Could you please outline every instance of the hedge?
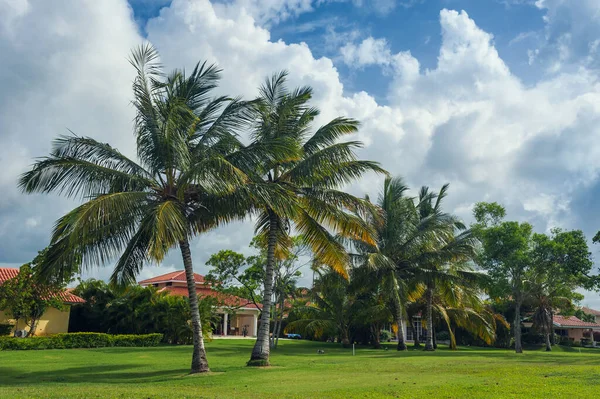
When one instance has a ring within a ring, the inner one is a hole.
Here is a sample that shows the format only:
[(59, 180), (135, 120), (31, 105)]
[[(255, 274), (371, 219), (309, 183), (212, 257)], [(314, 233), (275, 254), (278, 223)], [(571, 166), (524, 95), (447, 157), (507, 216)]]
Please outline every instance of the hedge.
[(90, 348), (115, 347), (143, 347), (158, 346), (162, 339), (162, 334), (158, 333), (138, 335), (114, 335), (102, 333), (62, 333), (49, 336), (39, 337), (20, 338), (10, 337), (0, 337), (0, 350), (30, 350), (53, 349)]

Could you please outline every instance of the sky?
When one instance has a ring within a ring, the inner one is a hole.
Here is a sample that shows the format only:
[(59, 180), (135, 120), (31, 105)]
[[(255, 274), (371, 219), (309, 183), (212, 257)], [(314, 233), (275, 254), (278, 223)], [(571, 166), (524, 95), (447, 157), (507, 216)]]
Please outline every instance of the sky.
[[(445, 208), (471, 223), (471, 209), (477, 201), (498, 201), (506, 207), (509, 219), (531, 222), (539, 233), (553, 228), (580, 229), (590, 238), (590, 249), (598, 262), (600, 248), (591, 244), (591, 238), (600, 228), (600, 50), (600, 2), (596, 0), (217, 0), (83, 0), (76, 2), (37, 0), (0, 0), (0, 203), (0, 266), (18, 266), (31, 260), (48, 242), (55, 221), (78, 202), (53, 195), (24, 195), (17, 188), (18, 177), (38, 158), (48, 154), (53, 138), (71, 131), (109, 143), (135, 158), (131, 83), (135, 72), (126, 60), (132, 48), (148, 40), (158, 48), (165, 68), (188, 68), (205, 59), (224, 68), (219, 93), (253, 98), (264, 78), (284, 68), (290, 72), (290, 85), (311, 85), (314, 89), (313, 104), (322, 110), (317, 126), (343, 114), (362, 121), (356, 138), (365, 142), (359, 157), (377, 161), (393, 175), (403, 176), (410, 187), (451, 185)], [(224, 226), (193, 241), (193, 256), (197, 272), (205, 273), (207, 257), (223, 248), (248, 254), (254, 226), (250, 221)], [(354, 194), (376, 196), (383, 182), (380, 176), (369, 175), (347, 189)], [(160, 266), (144, 267), (140, 279), (182, 268), (179, 252), (173, 251)], [(110, 264), (87, 271), (84, 277), (107, 278), (111, 271)], [(600, 296), (587, 292), (584, 304), (600, 308)]]

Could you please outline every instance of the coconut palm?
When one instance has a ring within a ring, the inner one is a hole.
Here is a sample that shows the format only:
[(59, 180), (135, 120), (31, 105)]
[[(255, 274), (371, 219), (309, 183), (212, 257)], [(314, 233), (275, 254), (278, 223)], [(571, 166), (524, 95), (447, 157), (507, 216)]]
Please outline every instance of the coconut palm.
[(189, 240), (193, 237), (246, 212), (243, 192), (233, 190), (246, 181), (245, 174), (233, 164), (270, 157), (264, 147), (241, 148), (235, 132), (247, 125), (251, 115), (248, 103), (225, 97), (212, 98), (211, 92), (217, 85), (221, 73), (216, 66), (198, 63), (189, 75), (177, 69), (165, 77), (158, 61), (158, 53), (148, 44), (132, 52), (131, 62), (137, 72), (133, 87), (136, 116), (134, 126), (138, 161), (132, 160), (110, 145), (90, 138), (73, 135), (56, 139), (50, 156), (36, 162), (30, 171), (21, 176), (20, 185), (26, 193), (57, 192), (68, 197), (85, 198), (85, 202), (58, 220), (53, 233), (47, 261), (43, 268), (46, 275), (68, 277), (84, 268), (105, 264), (118, 257), (111, 279), (113, 283), (126, 284), (134, 282), (136, 276), (147, 262), (161, 262), (172, 247), (180, 248), (186, 274), (193, 330), (192, 373), (209, 371), (202, 334)]
[(502, 325), (506, 328), (510, 327), (504, 317), (494, 312), (482, 301), (483, 288), (486, 276), (473, 270), (468, 262), (442, 265), (438, 270), (439, 278), (436, 283), (432, 307), (432, 320), (436, 320), (445, 326), (449, 332), (451, 349), (456, 349), (455, 328), (460, 328), (470, 333), (490, 346), (496, 340), (496, 329), (498, 325)]
[(425, 286), (426, 311), (425, 318), (427, 322), (425, 350), (434, 351), (433, 338), (433, 302), (436, 286), (439, 282), (461, 284), (465, 285), (476, 284), (482, 275), (471, 270), (448, 267), (449, 264), (469, 261), (475, 256), (477, 241), (472, 232), (456, 217), (442, 211), (442, 204), (449, 186), (445, 184), (437, 194), (430, 192), (429, 187), (422, 187), (419, 193), (418, 208), (421, 222), (431, 221), (433, 225), (426, 235), (426, 239), (422, 240), (418, 255), (413, 260), (413, 271), (417, 280), (422, 282)]
[(296, 332), (319, 339), (326, 337), (336, 338), (345, 347), (350, 347), (350, 328), (355, 317), (355, 298), (350, 292), (350, 285), (347, 279), (335, 271), (326, 270), (323, 274), (319, 274), (315, 281), (309, 305), (302, 303), (293, 310), (293, 316), (298, 318), (286, 325), (285, 332)]
[(574, 289), (563, 282), (559, 282), (543, 270), (540, 271), (536, 270), (526, 282), (527, 290), (527, 296), (524, 303), (533, 309), (532, 319), (534, 328), (540, 333), (544, 335), (546, 351), (552, 351), (552, 343), (551, 336), (554, 332), (553, 319), (556, 309), (573, 309), (573, 303), (572, 298)]
[(285, 159), (267, 159), (243, 168), (253, 181), (260, 182), (287, 192), (287, 197), (278, 204), (280, 209), (274, 209), (270, 204), (258, 202), (255, 206), (259, 210), (256, 231), (267, 250), (267, 261), (265, 273), (263, 306), (257, 339), (248, 365), (267, 365), (269, 357), (269, 319), (273, 289), (273, 277), (276, 258), (284, 258), (292, 244), (290, 233), (292, 228), (302, 235), (319, 262), (345, 276), (349, 258), (344, 248), (334, 235), (349, 237), (375, 244), (369, 227), (360, 219), (346, 210), (364, 210), (370, 208), (368, 203), (338, 189), (370, 171), (384, 172), (375, 162), (357, 160), (354, 152), (362, 143), (355, 141), (339, 142), (340, 137), (357, 132), (358, 122), (347, 118), (337, 118), (324, 125), (311, 134), (312, 123), (319, 113), (318, 109), (308, 106), (313, 90), (307, 86), (288, 91), (286, 85), (286, 71), (272, 76), (260, 89), (258, 105), (259, 120), (252, 134), (252, 146), (275, 139), (287, 140), (290, 148), (295, 148), (296, 154)]

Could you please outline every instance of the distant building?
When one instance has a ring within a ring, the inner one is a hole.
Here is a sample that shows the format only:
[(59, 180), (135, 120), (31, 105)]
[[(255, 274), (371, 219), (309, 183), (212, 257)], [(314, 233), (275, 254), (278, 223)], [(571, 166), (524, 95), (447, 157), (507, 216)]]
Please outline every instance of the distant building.
[[(224, 294), (213, 289), (211, 284), (205, 281), (204, 276), (194, 273), (194, 278), (196, 286), (196, 291), (199, 298), (208, 297), (216, 298), (219, 304), (215, 312), (220, 316), (220, 320), (213, 330), (213, 335), (230, 336), (243, 336), (244, 329), (246, 332), (247, 336), (256, 336), (257, 332), (258, 320), (262, 308), (262, 304), (255, 304), (248, 300), (237, 296)], [(181, 270), (140, 281), (139, 285), (146, 287), (153, 286), (172, 295), (189, 297), (185, 271)]]
[[(75, 295), (68, 289), (58, 294), (66, 306), (64, 310), (60, 310), (55, 308), (49, 308), (42, 316), (36, 326), (35, 335), (41, 336), (59, 333), (64, 333), (68, 332), (70, 309), (71, 305), (85, 302), (83, 299)], [(0, 268), (0, 284), (17, 276), (19, 272), (19, 268)], [(10, 319), (4, 312), (0, 310), (0, 323), (6, 323), (15, 324), (15, 320)], [(23, 321), (19, 321), (19, 323), (15, 326), (15, 330), (29, 330)]]

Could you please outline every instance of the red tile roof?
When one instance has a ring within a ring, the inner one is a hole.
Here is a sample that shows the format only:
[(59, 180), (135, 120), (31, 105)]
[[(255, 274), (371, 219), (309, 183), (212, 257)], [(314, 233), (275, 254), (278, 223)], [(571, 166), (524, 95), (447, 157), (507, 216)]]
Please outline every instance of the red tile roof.
[[(85, 303), (85, 300), (72, 293), (72, 289), (67, 289), (58, 294), (59, 297), (63, 302), (68, 304)], [(19, 268), (0, 268), (0, 284), (8, 280), (16, 277), (19, 272)]]
[(582, 308), (582, 309), (585, 314), (593, 315), (596, 316), (600, 316), (600, 311), (585, 307)]
[[(179, 282), (186, 282), (186, 275), (184, 270), (180, 270), (151, 278), (145, 280), (139, 281), (139, 285), (144, 285), (162, 282), (168, 282), (172, 281)], [(194, 278), (196, 283), (204, 283), (205, 281), (204, 276), (200, 275), (201, 274), (194, 273)]]
[[(216, 298), (219, 304), (230, 307), (263, 309), (261, 304), (256, 305), (252, 302), (246, 299), (236, 296), (218, 292), (210, 289), (203, 289), (199, 288), (196, 290), (199, 297), (211, 297)], [(184, 287), (168, 286), (159, 290), (162, 292), (166, 291), (173, 295), (189, 297), (188, 289)]]
[(566, 327), (585, 328), (587, 327), (592, 328), (596, 328), (600, 329), (600, 324), (590, 322), (586, 322), (581, 320), (575, 316), (566, 316), (554, 315), (553, 318), (553, 323), (560, 327)]
[(0, 283), (2, 283), (17, 276), (19, 272), (19, 268), (0, 268)]

